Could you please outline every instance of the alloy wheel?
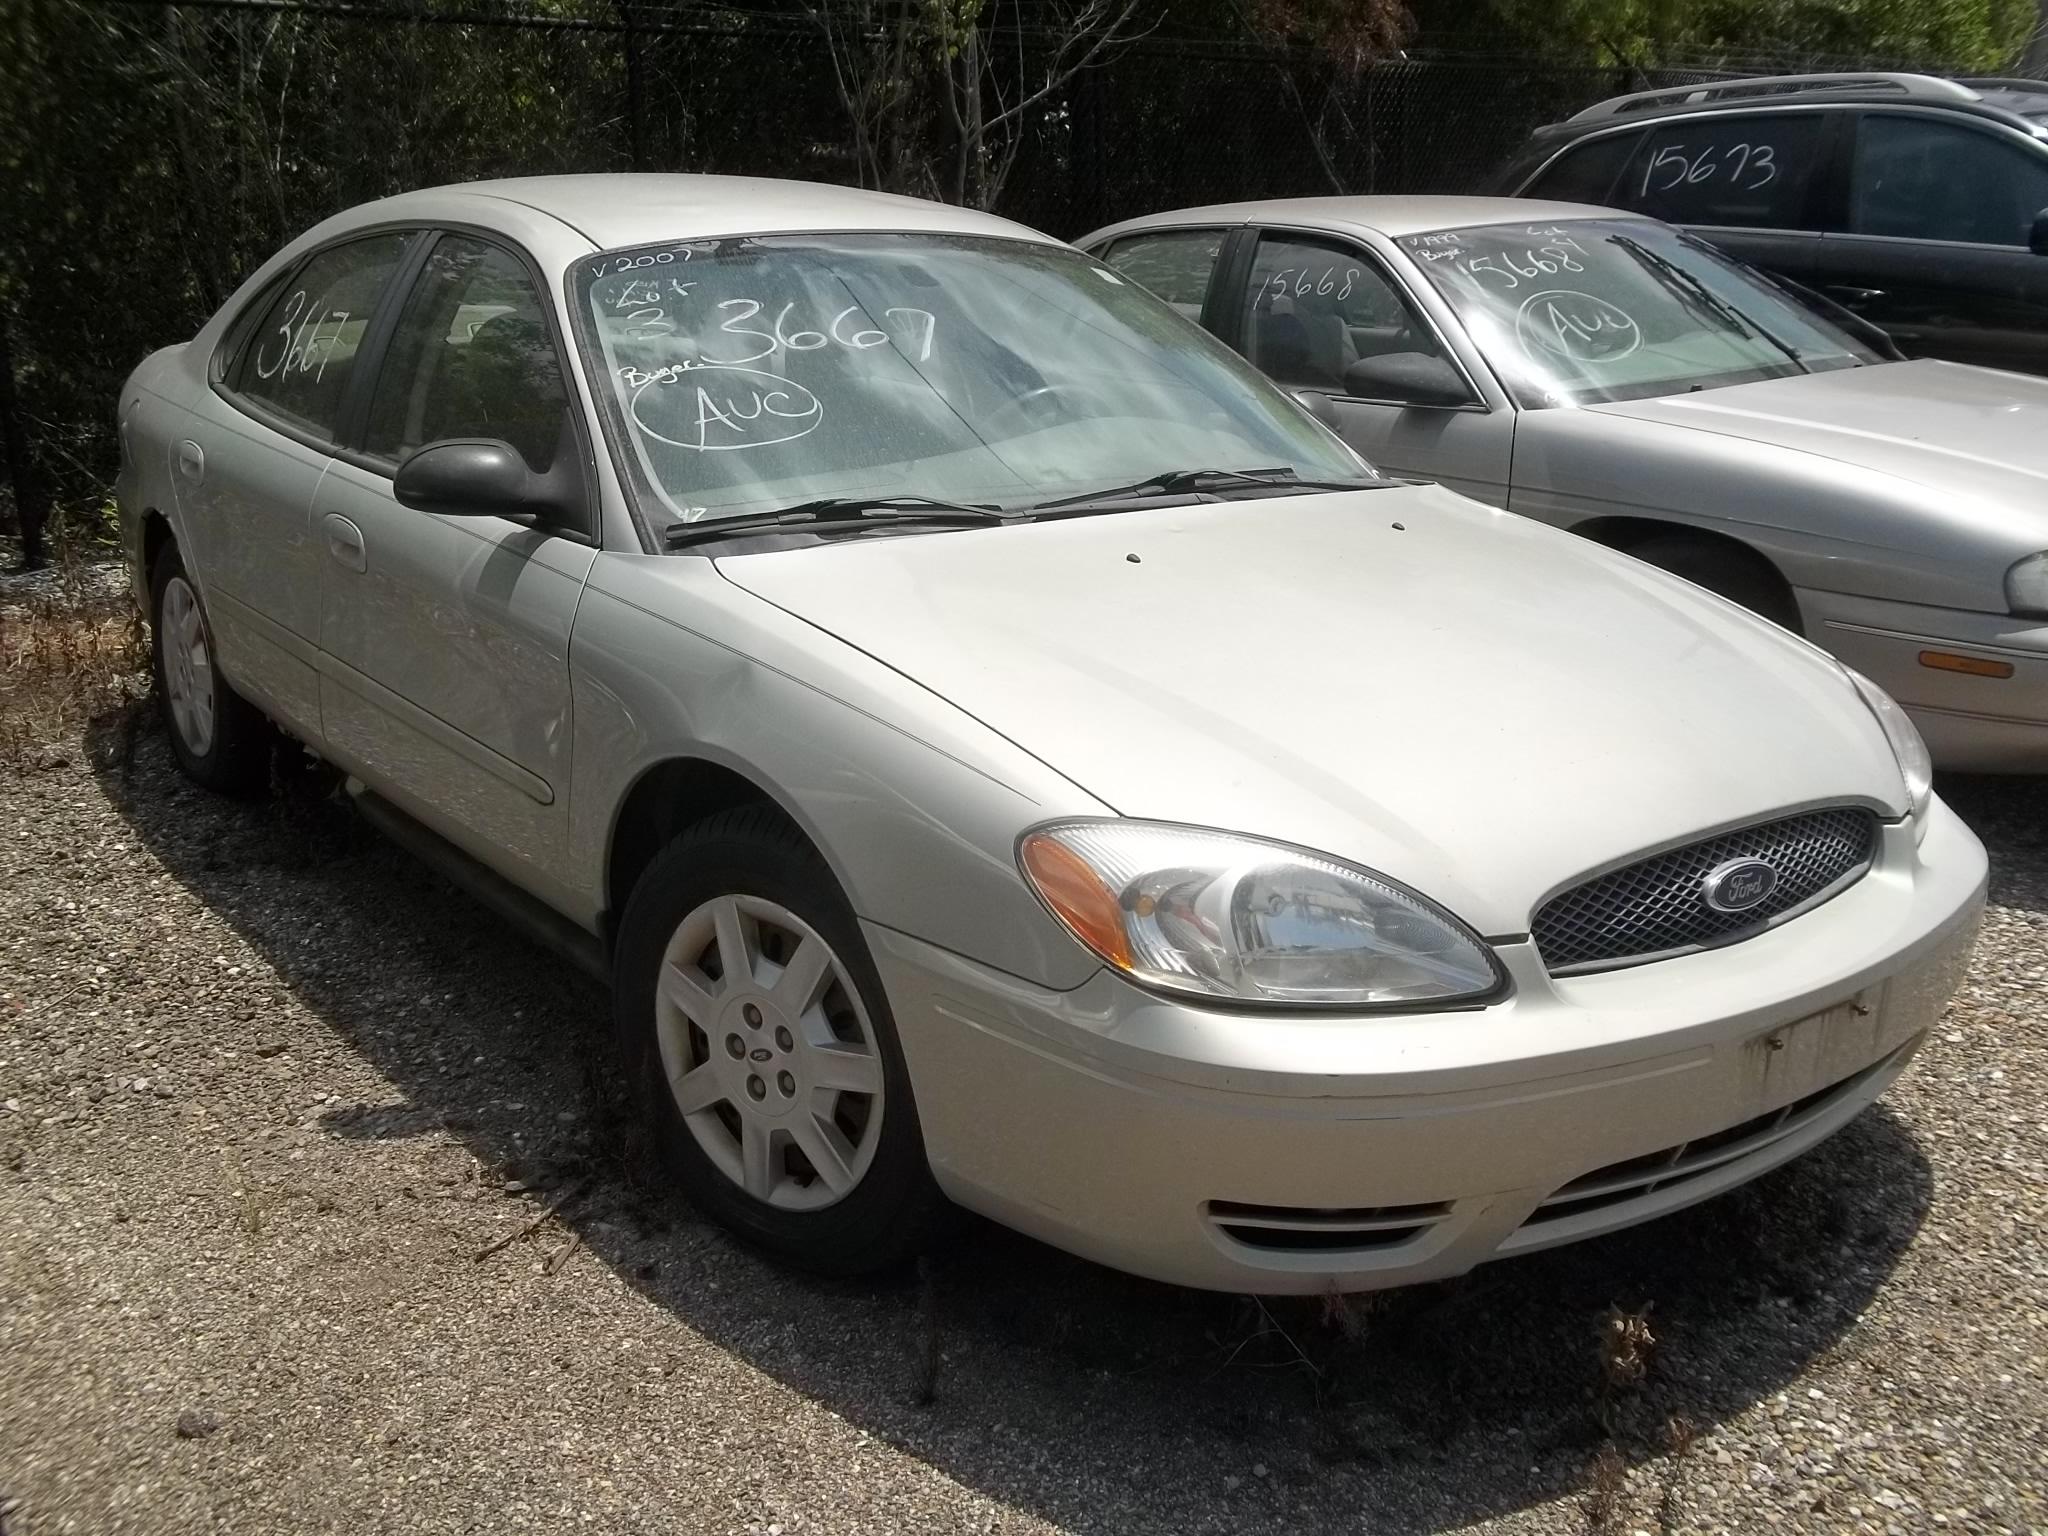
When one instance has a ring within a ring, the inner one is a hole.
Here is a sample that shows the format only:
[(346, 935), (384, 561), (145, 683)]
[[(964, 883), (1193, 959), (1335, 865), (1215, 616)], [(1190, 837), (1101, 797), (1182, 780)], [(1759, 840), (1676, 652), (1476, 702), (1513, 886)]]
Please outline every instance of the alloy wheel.
[(164, 683), (173, 724), (183, 744), (194, 757), (204, 758), (214, 740), (216, 684), (208, 639), (197, 597), (184, 575), (176, 575), (165, 585), (160, 604), (159, 639), (162, 655)]
[(775, 1208), (797, 1211), (823, 1209), (852, 1194), (873, 1161), (880, 1135), (885, 1093), (883, 1063), (869, 1018), (847, 968), (826, 941), (792, 912), (765, 898), (735, 894), (718, 896), (692, 910), (677, 927), (664, 953), (657, 991), (657, 1034), (664, 1076), (685, 1125), (714, 1166), (749, 1195)]

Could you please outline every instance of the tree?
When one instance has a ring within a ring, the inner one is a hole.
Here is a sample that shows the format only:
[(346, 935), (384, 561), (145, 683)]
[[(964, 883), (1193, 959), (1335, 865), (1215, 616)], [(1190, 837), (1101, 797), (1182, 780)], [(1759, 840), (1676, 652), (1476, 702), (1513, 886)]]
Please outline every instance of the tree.
[(804, 11), (825, 43), (865, 184), (886, 190), (936, 193), (955, 203), (987, 208), (998, 199), (1017, 160), (1034, 115), (1046, 111), (1076, 76), (1137, 36), (1143, 0), (859, 0), (803, 0)]
[(1141, 0), (1051, 0), (1041, 15), (1036, 61), (1027, 63), (1029, 48), (1020, 4), (1010, 26), (1009, 52), (996, 23), (1000, 0), (934, 0), (932, 11), (938, 24), (940, 95), (953, 136), (949, 201), (986, 208), (994, 204), (1014, 167), (1029, 114), (1040, 109), (1075, 76), (1131, 36)]
[(1295, 110), (1330, 190), (1341, 195), (1352, 190), (1338, 168), (1338, 139), (1355, 144), (1368, 139), (1353, 120), (1352, 107), (1361, 74), (1373, 64), (1398, 51), (1413, 25), (1404, 0), (1229, 0), (1234, 14), (1245, 33), (1270, 47), (1309, 50), (1325, 63), (1319, 73), (1321, 89), (1313, 109), (1302, 87), (1302, 69), (1283, 67), (1277, 71), (1282, 88)]
[[(1721, 56), (1744, 66), (1778, 55), (1794, 68), (1799, 61), (1860, 61), (1958, 73), (1995, 73), (2012, 68), (2038, 21), (2035, 0), (1687, 0), (1490, 0), (1490, 12), (1518, 43), (1603, 64), (1647, 68), (1676, 56)], [(1423, 35), (1470, 26), (1466, 9), (1450, 0), (1426, 0), (1419, 7)]]
[(2018, 67), (2021, 74), (2031, 78), (2048, 77), (2048, 0), (2038, 0), (2038, 11)]

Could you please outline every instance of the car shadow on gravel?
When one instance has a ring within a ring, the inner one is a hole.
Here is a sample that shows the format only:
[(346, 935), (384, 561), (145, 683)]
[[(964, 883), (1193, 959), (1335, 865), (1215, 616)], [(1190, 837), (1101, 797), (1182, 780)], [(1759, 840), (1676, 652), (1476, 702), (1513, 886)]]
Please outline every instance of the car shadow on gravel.
[[(490, 1175), (525, 1187), (472, 1204), (479, 1249), (560, 1198), (558, 1221), (625, 1284), (708, 1340), (971, 1489), (1074, 1530), (1124, 1533), (1363, 1526), (1382, 1532), (1438, 1532), (1612, 1481), (1620, 1463), (1658, 1460), (1666, 1478), (1681, 1478), (1691, 1436), (1777, 1392), (1820, 1354), (1858, 1349), (1852, 1326), (1914, 1237), (1932, 1198), (1930, 1166), (1903, 1124), (1880, 1105), (1810, 1155), (1740, 1191), (1632, 1232), (1485, 1268), (1462, 1280), (1338, 1303), (1265, 1301), (1184, 1291), (1120, 1276), (964, 1215), (919, 1273), (872, 1285), (827, 1284), (783, 1271), (738, 1247), (666, 1192), (635, 1144), (606, 1049), (607, 996), (573, 967), (539, 951), (364, 827), (339, 799), (286, 795), (246, 805), (209, 797), (178, 778), (159, 733), (124, 739), (104, 728), (90, 748), (100, 789), (167, 871), (245, 938), (313, 1015), (390, 1083), (399, 1105), (329, 1109), (319, 1129), (343, 1141), (453, 1136)], [(254, 1035), (221, 1043), (260, 1054), (277, 1047)], [(574, 1286), (583, 1268), (533, 1283)]]

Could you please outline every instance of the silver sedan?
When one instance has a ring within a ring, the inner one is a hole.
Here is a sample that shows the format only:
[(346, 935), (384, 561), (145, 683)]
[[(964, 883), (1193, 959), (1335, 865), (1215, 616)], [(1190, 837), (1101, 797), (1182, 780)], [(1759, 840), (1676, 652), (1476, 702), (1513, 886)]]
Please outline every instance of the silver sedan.
[(793, 1261), (843, 1273), (894, 1263), (920, 1243), (946, 1197), (1106, 1263), (1193, 1285), (1271, 1292), (1363, 1288), (1440, 1275), (1667, 1213), (1768, 1170), (1846, 1123), (1900, 1073), (1958, 981), (1984, 897), (1984, 851), (1934, 794), (1923, 744), (1888, 696), (1796, 638), (1652, 567), (1436, 488), (1385, 483), (1285, 394), (1112, 267), (999, 219), (920, 202), (791, 184), (652, 177), (523, 180), (411, 193), (329, 219), (263, 265), (195, 339), (150, 356), (121, 392), (121, 507), (180, 763), (220, 790), (260, 787), (280, 734), (340, 766), (364, 814), (503, 914), (612, 980), (620, 1057), (680, 1188), (742, 1236)]
[(1082, 244), (1207, 324), (1282, 384), (1330, 397), (1325, 409), (1348, 442), (1390, 473), (1439, 481), (1473, 497), (1576, 532), (1685, 576), (1803, 634), (1881, 684), (1912, 713), (1941, 767), (1995, 771), (2048, 772), (2048, 379), (1938, 362), (1893, 360), (1882, 337), (1841, 310), (1830, 315), (1664, 224), (1589, 206), (1488, 198), (1387, 197), (1287, 199), (1163, 213), (1096, 232)]

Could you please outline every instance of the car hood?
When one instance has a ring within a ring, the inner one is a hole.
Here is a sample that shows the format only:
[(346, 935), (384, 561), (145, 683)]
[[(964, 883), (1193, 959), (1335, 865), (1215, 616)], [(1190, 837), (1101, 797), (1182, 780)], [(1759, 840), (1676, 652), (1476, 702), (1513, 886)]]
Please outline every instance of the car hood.
[(2034, 512), (2048, 490), (2048, 379), (1929, 360), (1859, 367), (1588, 408), (1593, 413), (1653, 422), (1803, 451), (1892, 475), (1942, 492), (1977, 496)]
[(719, 560), (726, 578), (894, 668), (1040, 758), (1120, 814), (1262, 834), (1353, 860), (1431, 894), (1490, 937), (1522, 933), (1544, 897), (1596, 868), (1778, 811), (1832, 801), (1903, 810), (1900, 777), (1882, 733), (1834, 664), (1792, 636), (1648, 566), (1434, 487), (1410, 487), (1151, 509), (1018, 527), (872, 538)]

